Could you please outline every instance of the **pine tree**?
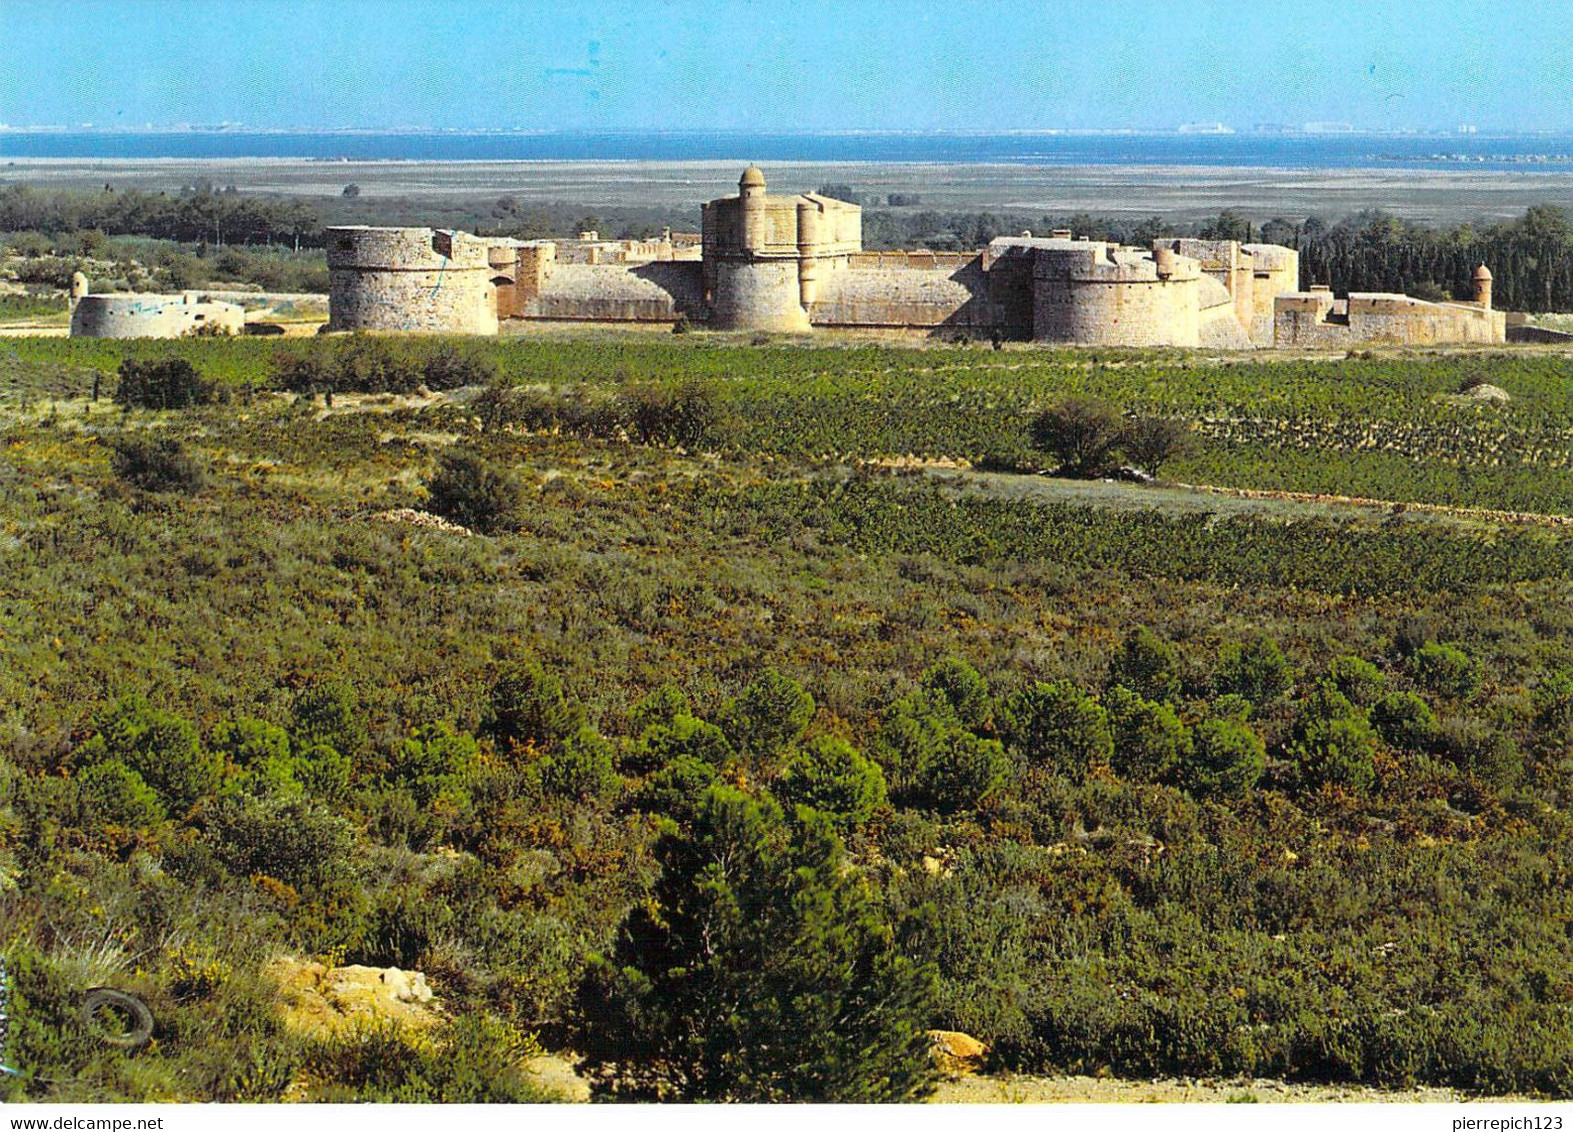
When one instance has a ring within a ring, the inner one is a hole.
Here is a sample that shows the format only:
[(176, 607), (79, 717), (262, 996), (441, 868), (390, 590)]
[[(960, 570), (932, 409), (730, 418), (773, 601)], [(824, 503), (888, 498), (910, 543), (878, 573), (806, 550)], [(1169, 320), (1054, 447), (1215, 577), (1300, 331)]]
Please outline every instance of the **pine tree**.
[(670, 826), (655, 849), (663, 873), (650, 899), (636, 907), (625, 922), (614, 954), (595, 963), (580, 992), (576, 1019), (584, 1066), (598, 1095), (620, 1100), (781, 1102), (897, 1102), (921, 1098), (931, 1087), (932, 1070), (925, 1027), (934, 991), (933, 971), (904, 957), (862, 876), (846, 867), (842, 846), (826, 820), (805, 810), (802, 824), (789, 823), (775, 803), (718, 783), (708, 787), (686, 832)]

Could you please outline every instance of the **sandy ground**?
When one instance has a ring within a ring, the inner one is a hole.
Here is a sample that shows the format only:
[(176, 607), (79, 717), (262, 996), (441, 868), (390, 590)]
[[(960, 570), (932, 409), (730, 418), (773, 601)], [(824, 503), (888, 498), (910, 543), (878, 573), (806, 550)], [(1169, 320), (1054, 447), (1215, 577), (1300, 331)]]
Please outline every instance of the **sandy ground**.
[(1207, 1081), (1176, 1079), (1137, 1081), (1083, 1077), (1048, 1078), (1007, 1076), (978, 1076), (942, 1083), (934, 1098), (934, 1103), (1099, 1104), (1196, 1103), (1450, 1103), (1472, 1099), (1449, 1089), (1426, 1088), (1392, 1091), (1359, 1086), (1294, 1084), (1269, 1080)]
[[(1270, 1080), (1213, 1081), (1180, 1079), (1137, 1081), (1078, 1076), (1053, 1078), (1004, 1075), (968, 1077), (942, 1082), (932, 1100), (938, 1104), (1116, 1104), (1185, 1103), (1450, 1103), (1473, 1099), (1448, 1089), (1383, 1090), (1359, 1086), (1294, 1084)], [(547, 1055), (530, 1062), (530, 1072), (539, 1082), (573, 1102), (589, 1100), (588, 1085), (575, 1074), (572, 1061), (561, 1055)], [(1498, 1101), (1518, 1098), (1490, 1098)]]
[[(1084, 210), (1098, 215), (1197, 218), (1234, 206), (1256, 215), (1336, 216), (1376, 206), (1407, 219), (1437, 223), (1518, 216), (1532, 203), (1573, 206), (1573, 175), (1557, 172), (1387, 168), (1325, 170), (1167, 166), (1031, 166), (803, 162), (764, 164), (773, 188), (799, 191), (832, 182), (851, 183), (863, 194), (920, 193), (924, 209), (990, 209), (1061, 215)], [(335, 197), (352, 180), (364, 197), (485, 198), (508, 194), (524, 200), (570, 202), (588, 209), (617, 206), (688, 206), (736, 191), (736, 177), (748, 154), (720, 162), (340, 162), (287, 159), (9, 159), (0, 165), (0, 185), (15, 182), (97, 187), (109, 182), (123, 188), (172, 189), (202, 176), (249, 191)]]

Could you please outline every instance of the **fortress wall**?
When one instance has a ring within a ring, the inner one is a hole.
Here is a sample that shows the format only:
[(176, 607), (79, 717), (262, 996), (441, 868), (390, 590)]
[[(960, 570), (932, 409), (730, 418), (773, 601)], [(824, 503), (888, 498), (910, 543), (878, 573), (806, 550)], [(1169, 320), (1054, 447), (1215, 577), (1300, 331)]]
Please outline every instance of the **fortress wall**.
[(76, 300), (72, 311), (69, 332), (71, 337), (120, 338), (177, 338), (215, 326), (220, 333), (244, 334), (245, 312), (241, 305), (225, 302), (199, 301), (195, 293), (179, 295), (155, 295), (113, 293), (84, 296)]
[(1033, 337), (1038, 340), (1109, 346), (1200, 346), (1200, 318), (1195, 280), (1150, 280), (1101, 282), (1074, 281), (1070, 286), (1039, 286), (1034, 296)]
[(1253, 341), (1258, 346), (1272, 346), (1274, 338), (1274, 306), (1277, 296), (1299, 291), (1299, 256), (1296, 250), (1269, 244), (1247, 244), (1242, 247), (1251, 254), (1254, 280), (1251, 317), (1247, 324)]
[(682, 317), (700, 318), (704, 316), (701, 265), (695, 261), (669, 261), (632, 266), (613, 264), (555, 264), (548, 273), (538, 294), (523, 305), (519, 317), (572, 321), (637, 322), (673, 322)]
[(1178, 256), (1160, 278), (1155, 257), (1088, 241), (1034, 241), (1032, 291), (1033, 339), (1094, 345), (1195, 346), (1200, 344), (1200, 271), (1195, 261)]
[(980, 259), (978, 252), (901, 251), (864, 251), (847, 256), (847, 266), (858, 270), (871, 268), (925, 270), (958, 270)]
[(328, 228), (328, 259), (330, 278), (330, 330), (372, 330), (496, 334), (497, 310), (488, 242), (464, 233), (418, 228)]
[(992, 245), (985, 258), (987, 265), (988, 301), (996, 322), (1006, 336), (1016, 339), (1030, 339), (1034, 333), (1034, 273), (1033, 254), (1029, 249)]
[(711, 269), (713, 281), (710, 326), (720, 329), (739, 329), (781, 331), (807, 331), (810, 327), (809, 319), (800, 302), (799, 268), (796, 260), (781, 259), (756, 262), (716, 262)]
[(1242, 327), (1251, 327), (1255, 315), (1254, 257), (1239, 244), (1230, 240), (1210, 240), (1182, 238), (1161, 242), (1181, 255), (1197, 261), (1202, 272), (1222, 284), (1235, 306), (1237, 320)]
[(991, 327), (996, 323), (988, 298), (988, 281), (976, 256), (960, 269), (896, 267), (855, 267), (833, 273), (820, 288), (820, 299), (810, 309), (811, 322), (817, 326), (912, 328), (929, 328), (942, 326)]
[(1347, 348), (1350, 338), (1345, 304), (1335, 300), (1330, 290), (1309, 291), (1279, 295), (1275, 301), (1274, 332), (1273, 345), (1283, 348), (1303, 347), (1310, 348)]
[(1252, 337), (1240, 322), (1232, 302), (1211, 306), (1200, 312), (1198, 333), (1199, 345), (1206, 348), (1236, 350), (1252, 349), (1254, 345)]
[(1328, 291), (1284, 295), (1277, 300), (1275, 318), (1275, 346), (1344, 349), (1366, 342), (1409, 345), (1492, 344), (1506, 341), (1505, 313), (1464, 304), (1438, 304), (1394, 294), (1356, 293), (1336, 304)]
[(1396, 297), (1351, 294), (1348, 306), (1350, 336), (1359, 341), (1377, 341), (1419, 345), (1470, 343), (1491, 344), (1505, 341), (1505, 317), (1503, 313), (1460, 304), (1435, 304), (1400, 296)]

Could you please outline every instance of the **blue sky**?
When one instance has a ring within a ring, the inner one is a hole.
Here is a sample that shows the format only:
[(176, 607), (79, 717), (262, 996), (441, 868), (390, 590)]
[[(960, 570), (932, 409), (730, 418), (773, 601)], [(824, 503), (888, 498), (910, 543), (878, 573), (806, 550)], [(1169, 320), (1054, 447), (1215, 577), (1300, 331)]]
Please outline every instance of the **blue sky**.
[(235, 122), (258, 128), (919, 129), (1167, 128), (1186, 122), (1219, 120), (1244, 128), (1258, 122), (1344, 121), (1372, 128), (1573, 129), (1573, 21), (1559, 3), (1298, 0), (1206, 3), (1184, 0), (1055, 2), (879, 0), (738, 0), (548, 3), (436, 0), (0, 0), (0, 123), (121, 126)]

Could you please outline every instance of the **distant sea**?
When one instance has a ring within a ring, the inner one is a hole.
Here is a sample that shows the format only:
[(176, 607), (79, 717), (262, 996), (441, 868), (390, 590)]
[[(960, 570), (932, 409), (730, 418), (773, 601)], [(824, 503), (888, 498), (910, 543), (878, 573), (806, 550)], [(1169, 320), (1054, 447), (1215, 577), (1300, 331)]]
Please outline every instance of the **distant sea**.
[(1382, 167), (1573, 170), (1573, 135), (1243, 134), (1053, 134), (686, 132), (391, 132), (290, 133), (201, 130), (175, 132), (41, 131), (4, 130), (0, 132), (0, 158), (205, 159), (284, 158), (329, 161), (635, 161), (665, 162), (730, 160), (969, 164), (1354, 168)]

